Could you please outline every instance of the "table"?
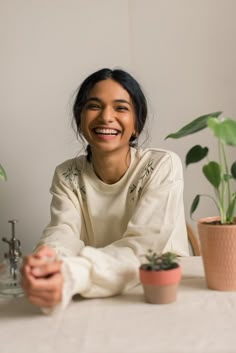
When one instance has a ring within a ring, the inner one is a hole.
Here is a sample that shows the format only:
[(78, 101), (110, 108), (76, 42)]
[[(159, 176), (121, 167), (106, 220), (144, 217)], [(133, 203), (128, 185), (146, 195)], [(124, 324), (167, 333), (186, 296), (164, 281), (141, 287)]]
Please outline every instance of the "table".
[(177, 301), (171, 304), (161, 305), (148, 304), (144, 302), (142, 287), (138, 286), (125, 295), (102, 299), (83, 299), (77, 295), (67, 309), (63, 312), (48, 316), (42, 314), (39, 309), (28, 303), (25, 298), (11, 299), (0, 299), (0, 353), (7, 353), (186, 353), (236, 353), (236, 292), (223, 292), (210, 290), (206, 288), (201, 257), (187, 257), (180, 260), (182, 271), (182, 278), (178, 291)]

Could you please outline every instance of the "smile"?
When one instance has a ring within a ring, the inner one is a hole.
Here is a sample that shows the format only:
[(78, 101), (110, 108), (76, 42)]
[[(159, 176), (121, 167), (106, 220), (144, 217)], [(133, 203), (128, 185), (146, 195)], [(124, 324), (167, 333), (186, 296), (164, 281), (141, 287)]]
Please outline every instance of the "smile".
[(106, 128), (94, 128), (93, 130), (96, 134), (109, 135), (118, 135), (119, 131), (114, 129)]

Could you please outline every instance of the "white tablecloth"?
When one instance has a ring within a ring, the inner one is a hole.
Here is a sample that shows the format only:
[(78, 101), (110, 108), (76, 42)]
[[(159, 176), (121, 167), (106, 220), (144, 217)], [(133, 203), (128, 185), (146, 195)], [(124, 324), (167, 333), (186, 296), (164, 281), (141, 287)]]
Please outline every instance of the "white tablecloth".
[(206, 288), (201, 259), (200, 257), (181, 258), (182, 278), (178, 291), (177, 301), (171, 304), (161, 305), (145, 304), (141, 285), (125, 295), (102, 299), (89, 299), (75, 298), (64, 312), (50, 316), (45, 316), (23, 298), (8, 300), (0, 298), (0, 353), (166, 353), (236, 353), (236, 292), (227, 292), (213, 291)]

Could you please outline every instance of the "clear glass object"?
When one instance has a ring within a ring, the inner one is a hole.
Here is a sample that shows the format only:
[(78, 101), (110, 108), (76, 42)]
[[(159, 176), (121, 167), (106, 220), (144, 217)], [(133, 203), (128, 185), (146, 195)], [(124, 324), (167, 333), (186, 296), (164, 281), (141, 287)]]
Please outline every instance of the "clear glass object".
[(25, 295), (20, 284), (21, 278), (20, 269), (22, 264), (22, 260), (21, 245), (20, 240), (17, 239), (15, 235), (15, 224), (18, 222), (15, 220), (10, 220), (9, 222), (12, 226), (12, 235), (10, 240), (4, 237), (2, 241), (8, 244), (8, 251), (5, 255), (5, 259), (0, 263), (0, 296), (9, 297), (19, 297)]

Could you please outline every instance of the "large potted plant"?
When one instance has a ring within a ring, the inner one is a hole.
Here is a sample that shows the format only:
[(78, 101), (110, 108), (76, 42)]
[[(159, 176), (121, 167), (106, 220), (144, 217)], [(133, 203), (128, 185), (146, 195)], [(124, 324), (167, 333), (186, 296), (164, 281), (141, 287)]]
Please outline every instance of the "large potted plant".
[(176, 256), (174, 253), (168, 252), (161, 255), (157, 255), (156, 253), (149, 249), (148, 252), (145, 256), (146, 262), (141, 265), (139, 269), (139, 275), (144, 291), (145, 298), (148, 303), (157, 304), (165, 304), (170, 303), (176, 300), (176, 296), (177, 288), (179, 282), (181, 278), (181, 270), (179, 265), (176, 260)]
[(187, 166), (207, 158), (206, 164), (203, 165), (202, 170), (203, 174), (214, 189), (214, 196), (210, 195), (200, 194), (196, 195), (192, 203), (190, 211), (191, 218), (197, 208), (202, 197), (210, 197), (215, 204), (218, 211), (218, 216), (203, 218), (197, 221), (197, 224), (204, 267), (208, 288), (219, 290), (231, 291), (236, 290), (236, 219), (235, 215), (236, 203), (236, 189), (235, 185), (236, 175), (236, 160), (230, 165), (227, 156), (226, 145), (236, 147), (236, 121), (228, 118), (220, 118), (222, 112), (217, 112), (198, 117), (175, 133), (170, 134), (165, 138), (180, 138), (200, 131), (206, 128), (215, 136), (218, 141), (216, 148), (218, 151), (218, 161), (210, 160), (208, 147), (197, 145), (193, 146), (187, 153), (185, 162)]

